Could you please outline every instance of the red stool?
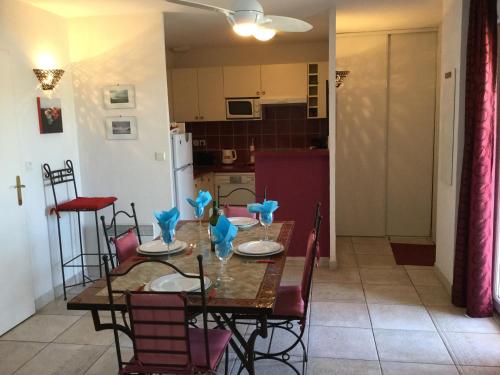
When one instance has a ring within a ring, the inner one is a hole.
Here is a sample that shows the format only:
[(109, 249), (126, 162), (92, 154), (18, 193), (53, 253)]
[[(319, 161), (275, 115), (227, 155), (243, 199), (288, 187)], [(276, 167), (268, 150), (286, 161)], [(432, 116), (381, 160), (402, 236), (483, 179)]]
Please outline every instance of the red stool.
[[(51, 213), (55, 213), (57, 218), (57, 225), (63, 284), (64, 298), (66, 301), (66, 289), (72, 287), (80, 285), (85, 285), (87, 280), (91, 282), (95, 281), (85, 274), (85, 267), (95, 267), (99, 268), (99, 276), (102, 277), (102, 262), (100, 241), (98, 219), (98, 211), (109, 206), (113, 206), (113, 214), (115, 214), (115, 205), (116, 197), (79, 197), (77, 190), (72, 161), (66, 160), (64, 169), (52, 170), (47, 163), (43, 165), (45, 179), (49, 179), (52, 189), (55, 207), (51, 209)], [(60, 212), (76, 212), (78, 216), (78, 224), (79, 236), (80, 254), (65, 262), (63, 258), (63, 251), (60, 224)], [(97, 253), (84, 252), (82, 242), (81, 221), (80, 212), (94, 212), (97, 241)], [(75, 198), (63, 203), (58, 203), (56, 192), (56, 185), (71, 182), (73, 183)], [(65, 272), (65, 268), (76, 268), (80, 266), (82, 273), (82, 282), (66, 285)], [(85, 264), (85, 255), (98, 255), (98, 264)], [(81, 264), (73, 264), (79, 258)]]

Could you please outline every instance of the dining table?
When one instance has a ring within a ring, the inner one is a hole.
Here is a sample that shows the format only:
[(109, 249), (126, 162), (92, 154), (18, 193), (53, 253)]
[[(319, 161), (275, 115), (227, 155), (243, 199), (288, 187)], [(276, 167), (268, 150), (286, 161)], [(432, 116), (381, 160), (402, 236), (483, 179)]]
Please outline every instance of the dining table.
[[(294, 228), (294, 221), (275, 221), (268, 227), (268, 239), (280, 243), (284, 251), (274, 255), (262, 257), (242, 256), (235, 252), (223, 269), (224, 277), (220, 278), (221, 262), (210, 248), (210, 242), (208, 236), (208, 222), (188, 221), (179, 221), (175, 238), (188, 244), (185, 250), (167, 256), (153, 257), (169, 262), (185, 273), (197, 273), (198, 269), (197, 255), (203, 255), (203, 268), (205, 276), (211, 280), (211, 285), (207, 292), (207, 311), (214, 320), (218, 328), (231, 330), (233, 334), (230, 345), (249, 375), (255, 375), (254, 358), (254, 348), (257, 337), (267, 338), (268, 332), (267, 318), (273, 311)], [(67, 302), (67, 310), (85, 310), (91, 312), (95, 330), (100, 331), (113, 328), (112, 323), (101, 322), (100, 312), (111, 311), (105, 277), (101, 278)], [(153, 280), (176, 271), (159, 262), (145, 262), (135, 266), (125, 277), (117, 278), (111, 282), (113, 290), (126, 290), (130, 291), (141, 290)], [(235, 249), (245, 242), (262, 240), (264, 234), (262, 226), (256, 225), (239, 231), (233, 243)], [(134, 257), (117, 266), (111, 273), (124, 271), (141, 261), (139, 257)], [(253, 330), (250, 335), (241, 333), (238, 329), (238, 319), (253, 322)], [(121, 295), (114, 298), (115, 310), (125, 314), (127, 309), (125, 298)], [(195, 314), (200, 312), (201, 303), (199, 299), (188, 299), (188, 309)], [(130, 330), (126, 324), (116, 327), (121, 331), (130, 336)]]

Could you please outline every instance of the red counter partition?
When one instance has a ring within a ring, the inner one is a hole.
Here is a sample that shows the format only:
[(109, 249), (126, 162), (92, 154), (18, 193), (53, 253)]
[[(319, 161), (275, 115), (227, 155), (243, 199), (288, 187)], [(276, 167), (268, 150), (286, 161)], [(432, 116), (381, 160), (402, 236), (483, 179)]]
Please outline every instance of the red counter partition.
[(307, 151), (257, 152), (255, 162), (256, 190), (258, 196), (263, 196), (265, 187), (267, 186), (267, 196), (269, 200), (277, 200), (280, 206), (275, 215), (275, 220), (295, 220), (295, 226), (291, 245), (288, 252), (289, 256), (301, 257), (305, 256), (307, 236), (313, 226), (315, 206), (316, 202), (320, 201), (322, 205), (321, 211), (323, 218), (321, 229), (320, 248), (322, 257), (329, 257), (329, 157), (328, 150), (311, 150)]

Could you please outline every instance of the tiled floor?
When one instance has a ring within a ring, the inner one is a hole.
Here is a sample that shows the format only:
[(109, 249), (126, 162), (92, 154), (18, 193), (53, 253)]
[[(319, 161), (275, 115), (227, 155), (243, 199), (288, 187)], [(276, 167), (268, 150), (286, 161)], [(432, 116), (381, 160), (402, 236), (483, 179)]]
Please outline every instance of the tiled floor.
[[(309, 349), (310, 360), (306, 372), (311, 375), (410, 375), (414, 374), (423, 375), (485, 375), (500, 374), (500, 326), (495, 319), (472, 319), (465, 317), (464, 310), (451, 306), (449, 296), (430, 267), (404, 267), (396, 265), (387, 240), (378, 238), (339, 238), (337, 242), (339, 270), (315, 269), (309, 326), (304, 337)], [(116, 373), (116, 356), (111, 332), (95, 332), (89, 314), (67, 311), (61, 299), (45, 307), (36, 315), (0, 338), (0, 374), (85, 374), (100, 375)], [(280, 363), (262, 361), (257, 363), (257, 374), (294, 374)], [(283, 277), (283, 283), (292, 284), (300, 282), (302, 267), (289, 264)], [(272, 344), (273, 349), (278, 349), (289, 341), (285, 334), (275, 334)], [(300, 368), (301, 351), (297, 348), (293, 351), (291, 360)], [(233, 353), (231, 359), (232, 374), (238, 373), (236, 361)], [(123, 342), (124, 353), (131, 354), (130, 342)], [(257, 348), (265, 348), (268, 342), (261, 339), (257, 341)]]

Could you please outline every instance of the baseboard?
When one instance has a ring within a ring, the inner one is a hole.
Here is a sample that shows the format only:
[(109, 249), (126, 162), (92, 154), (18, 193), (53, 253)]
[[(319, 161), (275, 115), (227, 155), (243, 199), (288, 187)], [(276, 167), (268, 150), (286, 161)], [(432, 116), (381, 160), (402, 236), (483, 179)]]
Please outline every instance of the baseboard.
[(52, 289), (40, 296), (35, 299), (35, 310), (38, 311), (44, 307), (55, 299), (55, 294), (53, 289)]
[[(81, 272), (80, 272), (67, 279), (66, 280), (66, 284), (72, 284), (77, 283), (82, 281), (82, 276)], [(62, 296), (63, 294), (63, 287), (62, 283), (53, 288), (54, 299)]]
[(435, 273), (440, 281), (443, 285), (448, 293), (451, 295), (452, 291), (452, 285), (444, 275), (437, 265), (434, 266)]

